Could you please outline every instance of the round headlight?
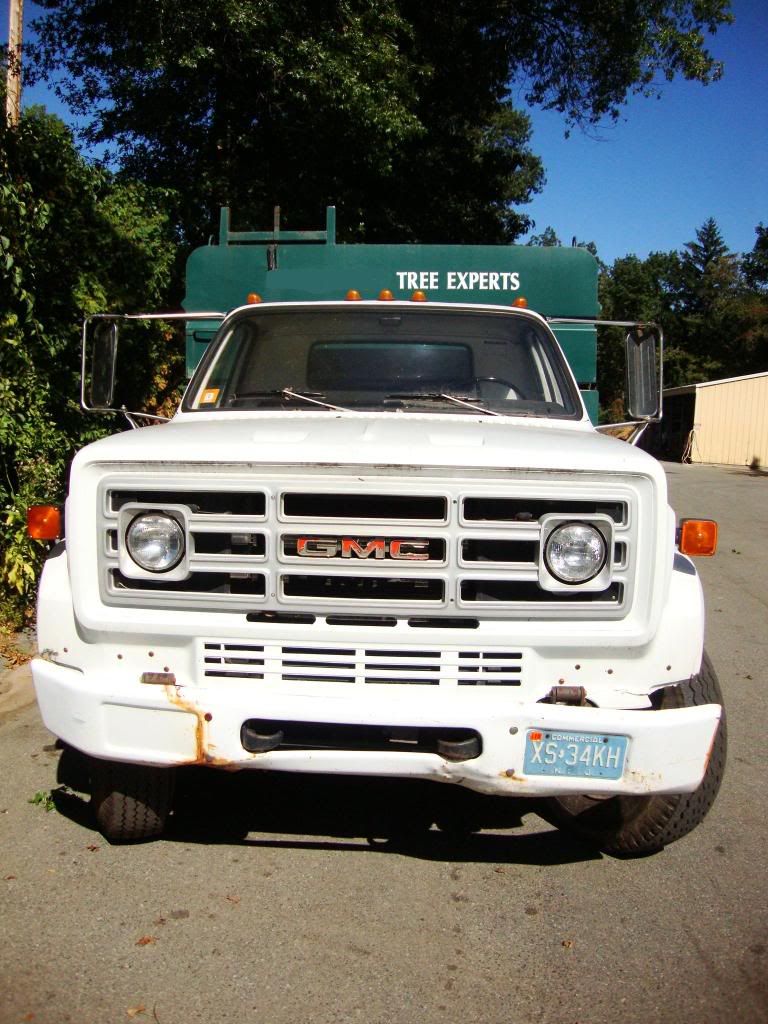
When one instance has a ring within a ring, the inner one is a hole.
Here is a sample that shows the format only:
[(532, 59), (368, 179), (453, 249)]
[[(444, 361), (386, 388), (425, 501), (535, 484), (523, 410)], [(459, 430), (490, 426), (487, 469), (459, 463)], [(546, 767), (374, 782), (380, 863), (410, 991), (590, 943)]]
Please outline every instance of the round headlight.
[(576, 522), (563, 524), (552, 531), (546, 542), (544, 555), (547, 568), (556, 579), (567, 584), (580, 584), (594, 579), (601, 572), (606, 560), (606, 542), (601, 532), (589, 524)]
[(131, 558), (144, 570), (155, 573), (167, 572), (179, 564), (184, 554), (185, 547), (184, 530), (176, 519), (168, 515), (157, 513), (148, 513), (137, 515), (130, 524), (126, 532), (126, 545)]

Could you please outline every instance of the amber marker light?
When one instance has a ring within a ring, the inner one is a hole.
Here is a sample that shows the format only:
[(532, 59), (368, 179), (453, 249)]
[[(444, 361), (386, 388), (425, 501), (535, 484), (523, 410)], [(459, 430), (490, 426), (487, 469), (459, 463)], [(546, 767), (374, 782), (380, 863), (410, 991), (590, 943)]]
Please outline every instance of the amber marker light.
[(411, 297), (411, 301), (416, 302), (427, 302), (427, 296), (425, 292), (420, 290), (415, 290)]
[(394, 301), (394, 296), (392, 291), (388, 289), (382, 289), (380, 292), (378, 297), (380, 301)]
[(528, 308), (528, 302), (526, 298), (522, 296), (513, 299), (512, 306), (516, 308)]
[(692, 556), (701, 556), (705, 557), (714, 555), (717, 549), (718, 533), (718, 524), (712, 520), (703, 520), (685, 519), (680, 522), (679, 533), (679, 549), (681, 553)]
[(361, 296), (360, 292), (354, 289), (350, 289), (346, 294), (346, 300), (351, 301), (361, 301)]
[(262, 299), (260, 295), (256, 293), (249, 293), (247, 296), (247, 304), (258, 304), (262, 302)]
[(61, 510), (55, 506), (30, 506), (27, 511), (27, 533), (30, 538), (41, 540), (58, 540), (62, 535), (62, 523)]

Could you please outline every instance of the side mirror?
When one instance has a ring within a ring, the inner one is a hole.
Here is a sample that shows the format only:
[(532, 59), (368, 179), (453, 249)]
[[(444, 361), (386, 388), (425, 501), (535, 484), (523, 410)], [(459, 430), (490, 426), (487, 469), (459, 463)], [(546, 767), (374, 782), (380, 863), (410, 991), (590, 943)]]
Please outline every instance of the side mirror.
[[(97, 320), (93, 325), (90, 349), (89, 382), (87, 388), (84, 373), (82, 404), (85, 409), (111, 409), (114, 398), (118, 338), (118, 324), (113, 320)], [(83, 370), (86, 370), (86, 352), (84, 347)], [(88, 332), (86, 327), (86, 341)]]
[(633, 327), (626, 336), (625, 343), (626, 369), (626, 410), (629, 418), (649, 421), (659, 419), (661, 411), (661, 386), (657, 360), (657, 345), (661, 350), (662, 340), (660, 329), (655, 326), (646, 325)]

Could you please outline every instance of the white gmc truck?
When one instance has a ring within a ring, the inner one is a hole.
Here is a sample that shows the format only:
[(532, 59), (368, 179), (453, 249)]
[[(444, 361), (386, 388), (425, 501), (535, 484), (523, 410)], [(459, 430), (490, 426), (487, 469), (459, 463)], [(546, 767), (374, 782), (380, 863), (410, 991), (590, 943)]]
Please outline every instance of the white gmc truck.
[[(705, 652), (701, 582), (687, 553), (712, 554), (714, 523), (675, 520), (661, 466), (639, 448), (596, 431), (548, 319), (519, 305), (397, 300), (388, 292), (373, 300), (250, 302), (225, 315), (170, 423), (122, 432), (85, 447), (72, 464), (64, 540), (52, 547), (40, 584), (34, 685), (45, 726), (88, 759), (95, 820), (112, 841), (136, 841), (159, 835), (173, 809), (174, 777), (179, 766), (416, 778), (532, 801), (551, 820), (611, 853), (646, 853), (683, 836), (702, 820), (715, 799), (725, 764), (725, 724), (718, 680)], [(97, 322), (86, 405), (111, 405), (118, 317)], [(629, 330), (630, 387), (651, 419), (659, 404), (643, 346), (655, 333), (638, 326)]]

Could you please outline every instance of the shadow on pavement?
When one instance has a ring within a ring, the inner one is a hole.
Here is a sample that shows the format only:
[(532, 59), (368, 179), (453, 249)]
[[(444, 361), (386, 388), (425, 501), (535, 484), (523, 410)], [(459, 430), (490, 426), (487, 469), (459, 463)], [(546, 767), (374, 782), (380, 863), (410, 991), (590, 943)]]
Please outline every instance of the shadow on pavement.
[[(211, 845), (222, 844), (269, 848), (343, 850), (364, 853), (396, 853), (425, 860), (506, 864), (554, 865), (602, 858), (599, 851), (542, 823), (542, 832), (516, 835), (509, 831), (522, 826), (522, 815), (538, 812), (535, 801), (486, 796), (456, 787), (422, 781), (259, 772), (226, 773), (197, 768), (178, 769), (174, 811), (161, 841)], [(86, 759), (74, 750), (63, 749), (57, 776), (60, 787), (51, 793), (57, 811), (83, 828), (95, 830), (88, 800), (82, 795), (90, 792)]]

